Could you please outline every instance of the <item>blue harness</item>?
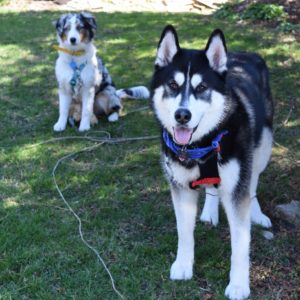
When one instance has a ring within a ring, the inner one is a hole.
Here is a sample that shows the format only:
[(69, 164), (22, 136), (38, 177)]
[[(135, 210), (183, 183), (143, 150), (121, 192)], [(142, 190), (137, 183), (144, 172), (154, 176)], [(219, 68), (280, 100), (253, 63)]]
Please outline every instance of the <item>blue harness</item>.
[[(69, 65), (73, 71), (73, 75), (70, 81), (70, 84), (72, 89), (72, 93), (78, 93), (82, 85), (82, 80), (80, 76), (80, 74), (83, 69), (87, 64), (87, 62), (85, 62), (77, 66), (76, 62), (72, 59)], [(77, 90), (76, 88), (77, 86)]]
[(228, 133), (227, 129), (218, 134), (216, 138), (212, 140), (211, 146), (201, 148), (187, 149), (187, 145), (181, 146), (173, 142), (173, 140), (169, 134), (165, 129), (163, 132), (163, 139), (168, 148), (175, 154), (179, 157), (180, 160), (195, 160), (200, 159), (211, 152), (212, 151), (216, 150), (218, 153), (220, 150), (220, 146), (219, 144), (221, 140), (224, 135), (228, 134)]

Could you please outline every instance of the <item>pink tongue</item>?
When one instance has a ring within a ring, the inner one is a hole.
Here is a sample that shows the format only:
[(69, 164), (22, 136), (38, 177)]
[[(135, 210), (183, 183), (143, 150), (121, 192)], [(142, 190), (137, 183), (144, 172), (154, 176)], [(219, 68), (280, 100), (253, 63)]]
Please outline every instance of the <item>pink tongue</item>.
[(183, 145), (184, 145), (188, 144), (191, 138), (193, 131), (193, 129), (185, 128), (175, 128), (174, 131), (174, 135), (176, 143)]

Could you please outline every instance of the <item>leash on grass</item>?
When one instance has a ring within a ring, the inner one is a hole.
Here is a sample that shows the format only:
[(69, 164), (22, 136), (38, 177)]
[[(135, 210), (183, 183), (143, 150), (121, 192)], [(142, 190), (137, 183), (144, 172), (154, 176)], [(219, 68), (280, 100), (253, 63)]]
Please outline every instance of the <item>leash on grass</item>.
[[(69, 136), (54, 138), (49, 139), (32, 145), (28, 146), (28, 148), (32, 148), (38, 146), (54, 142), (66, 140), (86, 140), (88, 141), (101, 143), (101, 145), (105, 143), (108, 144), (115, 144), (125, 142), (136, 141), (149, 140), (158, 139), (159, 137), (158, 135), (154, 136), (133, 137), (129, 138), (101, 138), (94, 136), (84, 135), (86, 136)], [(96, 131), (102, 133), (109, 134), (108, 132), (102, 131)], [(82, 152), (80, 149), (78, 152)]]
[(119, 291), (116, 287), (114, 279), (105, 262), (97, 250), (87, 242), (82, 231), (82, 222), (80, 217), (76, 213), (65, 198), (57, 183), (55, 174), (57, 169), (62, 162), (80, 153), (91, 151), (105, 144), (113, 144), (132, 141), (150, 140), (159, 138), (159, 136), (147, 136), (143, 137), (123, 138), (111, 138), (110, 132), (102, 131), (97, 131), (104, 134), (104, 138), (101, 138), (87, 135), (82, 137), (71, 136), (67, 137), (55, 138), (33, 145), (34, 146), (52, 142), (59, 141), (67, 139), (77, 139), (79, 138), (89, 140), (87, 141), (98, 142), (95, 145), (83, 148), (77, 151), (68, 154), (60, 158), (56, 163), (52, 171), (52, 175), (55, 187), (58, 193), (65, 204), (69, 210), (78, 221), (78, 228), (80, 237), (85, 246), (95, 253), (98, 259), (101, 263), (109, 276), (113, 290), (121, 299), (126, 299)]

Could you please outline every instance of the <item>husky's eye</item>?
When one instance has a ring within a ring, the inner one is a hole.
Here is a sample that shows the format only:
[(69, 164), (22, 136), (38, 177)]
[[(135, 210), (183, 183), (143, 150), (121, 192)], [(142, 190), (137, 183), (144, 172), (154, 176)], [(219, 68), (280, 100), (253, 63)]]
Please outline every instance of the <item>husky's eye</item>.
[(175, 91), (177, 91), (179, 88), (179, 86), (175, 80), (171, 80), (168, 84), (168, 85), (170, 88), (171, 89)]
[(82, 30), (84, 27), (81, 25), (77, 25), (76, 28), (78, 31)]
[(201, 93), (205, 91), (208, 87), (204, 82), (200, 83), (195, 89), (195, 90), (197, 93)]

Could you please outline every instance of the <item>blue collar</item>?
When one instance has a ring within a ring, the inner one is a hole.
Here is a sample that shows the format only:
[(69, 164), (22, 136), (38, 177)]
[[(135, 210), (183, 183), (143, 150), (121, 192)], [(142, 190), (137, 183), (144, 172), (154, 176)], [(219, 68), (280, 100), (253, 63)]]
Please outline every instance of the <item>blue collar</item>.
[(221, 140), (224, 135), (228, 134), (228, 133), (227, 129), (218, 134), (216, 138), (212, 140), (211, 146), (207, 147), (199, 148), (187, 149), (187, 145), (181, 146), (175, 143), (169, 134), (166, 130), (163, 130), (163, 139), (166, 145), (172, 152), (178, 156), (180, 160), (195, 160), (200, 159), (212, 151), (215, 150), (219, 151), (219, 144)]

